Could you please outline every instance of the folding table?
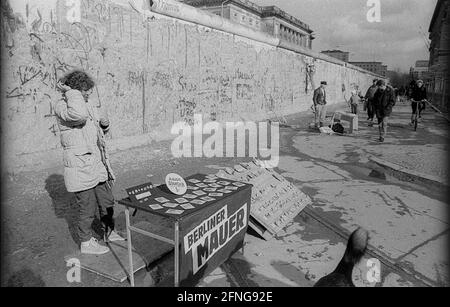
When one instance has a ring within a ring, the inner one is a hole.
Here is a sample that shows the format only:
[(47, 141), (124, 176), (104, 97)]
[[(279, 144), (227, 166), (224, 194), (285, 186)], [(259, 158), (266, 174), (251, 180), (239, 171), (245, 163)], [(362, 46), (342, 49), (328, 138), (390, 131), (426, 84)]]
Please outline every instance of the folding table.
[[(194, 283), (210, 273), (222, 264), (238, 250), (243, 249), (250, 211), (251, 193), (251, 185), (209, 175), (197, 174), (186, 179), (188, 186), (188, 192), (181, 196), (175, 195), (168, 191), (165, 185), (154, 188), (146, 192), (145, 198), (139, 200), (127, 198), (118, 202), (125, 207), (127, 239), (130, 279), (131, 287), (135, 286), (133, 266), (132, 243), (132, 231), (174, 246), (174, 282), (175, 286)], [(130, 209), (156, 215), (173, 223), (173, 238), (141, 229), (131, 225)]]

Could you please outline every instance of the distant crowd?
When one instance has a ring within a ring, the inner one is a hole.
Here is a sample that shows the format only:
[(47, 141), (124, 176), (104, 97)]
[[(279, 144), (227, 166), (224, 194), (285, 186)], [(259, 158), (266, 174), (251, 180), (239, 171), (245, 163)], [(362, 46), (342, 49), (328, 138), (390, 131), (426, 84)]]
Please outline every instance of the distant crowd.
[[(361, 102), (363, 102), (364, 111), (367, 111), (369, 127), (374, 126), (374, 119), (376, 116), (378, 123), (380, 136), (379, 141), (384, 142), (387, 132), (389, 118), (396, 103), (401, 100), (406, 99), (411, 101), (412, 114), (411, 115), (411, 124), (414, 122), (417, 112), (419, 120), (426, 106), (427, 96), (426, 88), (422, 80), (412, 81), (409, 85), (397, 87), (393, 87), (391, 84), (387, 84), (384, 80), (375, 79), (364, 96), (362, 94), (357, 84), (351, 92), (351, 96), (348, 103), (353, 114), (358, 115), (358, 108)], [(326, 91), (327, 81), (322, 81), (320, 87), (315, 90), (313, 100), (314, 104), (315, 124), (317, 128), (324, 127), (324, 123), (326, 115)]]

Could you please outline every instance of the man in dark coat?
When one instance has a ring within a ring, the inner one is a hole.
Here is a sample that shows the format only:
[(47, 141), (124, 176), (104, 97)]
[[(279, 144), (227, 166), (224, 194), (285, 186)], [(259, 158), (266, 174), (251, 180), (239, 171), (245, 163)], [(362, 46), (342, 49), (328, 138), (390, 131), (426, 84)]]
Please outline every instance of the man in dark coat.
[(392, 110), (395, 105), (395, 95), (392, 88), (387, 86), (384, 80), (378, 80), (377, 84), (379, 88), (378, 89), (374, 96), (374, 110), (378, 120), (380, 136), (380, 142), (384, 142), (385, 137), (387, 133), (388, 120), (392, 112)]
[(374, 96), (376, 92), (378, 89), (377, 82), (379, 81), (376, 79), (373, 80), (373, 84), (367, 91), (365, 97), (367, 105), (368, 122), (369, 121), (370, 121), (369, 126), (373, 126), (374, 112), (373, 102)]

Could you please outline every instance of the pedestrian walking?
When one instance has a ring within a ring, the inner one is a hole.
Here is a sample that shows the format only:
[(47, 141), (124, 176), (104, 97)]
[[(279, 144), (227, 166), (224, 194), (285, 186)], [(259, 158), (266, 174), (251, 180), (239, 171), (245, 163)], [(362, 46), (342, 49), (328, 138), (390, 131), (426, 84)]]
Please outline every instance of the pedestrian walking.
[(377, 116), (379, 128), (380, 138), (379, 137), (380, 142), (384, 142), (385, 138), (387, 134), (388, 122), (390, 116), (392, 112), (392, 110), (395, 105), (395, 95), (392, 88), (387, 86), (384, 80), (379, 80), (377, 83), (378, 89), (375, 94), (373, 98), (375, 115)]
[(374, 109), (374, 96), (378, 88), (377, 84), (378, 80), (374, 78), (372, 86), (370, 86), (366, 93), (365, 97), (367, 112), (368, 116), (369, 126), (373, 126), (373, 122), (375, 114)]
[(349, 102), (350, 102), (351, 112), (353, 114), (358, 115), (358, 105), (360, 102), (360, 97), (358, 94), (357, 90), (353, 90), (351, 93), (351, 96)]
[(315, 111), (315, 126), (316, 128), (323, 127), (326, 119), (327, 104), (326, 97), (326, 89), (327, 83), (326, 81), (322, 81), (320, 87), (315, 90), (313, 99)]
[(58, 88), (63, 94), (63, 98), (57, 101), (54, 108), (57, 118), (63, 150), (64, 170), (64, 181), (68, 192), (74, 193), (79, 212), (79, 221), (77, 229), (77, 233), (81, 243), (81, 253), (101, 255), (109, 252), (109, 248), (98, 243), (93, 234), (92, 225), (96, 216), (102, 222), (105, 241), (118, 241), (125, 240), (114, 231), (114, 206), (115, 202), (112, 192), (112, 183), (115, 179), (105, 149), (105, 141), (104, 136), (111, 126), (107, 119), (99, 119), (96, 110), (89, 102), (89, 98), (95, 85), (92, 79), (84, 71), (73, 71), (59, 81)]

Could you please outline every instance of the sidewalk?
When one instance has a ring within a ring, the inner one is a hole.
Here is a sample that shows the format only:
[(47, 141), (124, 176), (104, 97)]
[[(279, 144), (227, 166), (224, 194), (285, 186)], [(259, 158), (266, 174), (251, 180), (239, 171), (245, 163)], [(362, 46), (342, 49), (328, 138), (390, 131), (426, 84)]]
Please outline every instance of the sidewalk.
[[(345, 249), (346, 237), (357, 225), (365, 226), (371, 233), (371, 257), (381, 255), (383, 262), (382, 285), (411, 286), (446, 284), (448, 279), (447, 272), (446, 242), (448, 229), (446, 197), (442, 191), (430, 192), (427, 188), (401, 182), (392, 178), (378, 178), (373, 175), (374, 170), (368, 159), (373, 156), (435, 175), (448, 176), (442, 157), (447, 157), (447, 126), (434, 118), (434, 114), (428, 111), (417, 134), (407, 124), (408, 106), (400, 106), (395, 109), (389, 134), (384, 144), (377, 143), (377, 128), (364, 127), (364, 117), (360, 122), (361, 129), (356, 135), (343, 137), (322, 135), (307, 130), (313, 120), (310, 112), (288, 116), (290, 125), (299, 125), (299, 129), (281, 128), (281, 160), (277, 171), (293, 182), (313, 199), (313, 204), (293, 221), (278, 238), (265, 241), (250, 233), (246, 237), (245, 255), (237, 254), (224, 266), (205, 279), (200, 286), (311, 286), (321, 277), (334, 269)], [(5, 260), (2, 285), (93, 286), (126, 286), (83, 271), (82, 285), (68, 284), (64, 257), (77, 249), (68, 226), (74, 218), (69, 205), (71, 195), (65, 191), (61, 167), (40, 172), (22, 173), (10, 178), (2, 178), (6, 189), (1, 198), (4, 211), (2, 216), (3, 234), (6, 239), (1, 252)], [(156, 184), (161, 183), (168, 172), (176, 172), (183, 176), (199, 173), (216, 173), (219, 169), (235, 165), (249, 159), (173, 159), (170, 153), (171, 142), (167, 141), (116, 153), (111, 160), (118, 178), (114, 193), (117, 199), (126, 197), (125, 188), (151, 181)], [(170, 280), (169, 259), (162, 263), (159, 272), (141, 272), (136, 281), (140, 286), (152, 286), (155, 275), (162, 275), (163, 282)], [(123, 209), (119, 206), (117, 210), (119, 229), (123, 226)], [(332, 108), (344, 108), (340, 105)]]
[[(282, 133), (282, 156), (278, 171), (313, 198), (313, 204), (303, 211), (278, 238), (265, 242), (249, 235), (245, 256), (238, 254), (229, 262), (231, 269), (216, 273), (203, 283), (207, 286), (231, 286), (239, 283), (230, 279), (227, 271), (238, 272), (243, 285), (284, 286), (310, 286), (319, 278), (332, 271), (343, 254), (348, 234), (360, 225), (369, 230), (371, 239), (367, 256), (379, 259), (382, 263), (382, 282), (377, 286), (422, 286), (449, 285), (447, 244), (448, 240), (447, 198), (446, 191), (440, 187), (404, 182), (385, 173), (370, 161), (371, 157), (392, 161), (417, 171), (444, 176), (447, 172), (447, 123), (428, 110), (417, 133), (409, 125), (409, 106), (404, 104), (396, 106), (392, 117), (389, 135), (383, 144), (378, 143), (378, 127), (369, 128), (361, 114), (360, 129), (355, 135), (341, 136), (330, 136), (309, 132), (308, 127), (313, 120), (312, 114), (304, 113), (290, 116), (287, 123), (296, 129), (284, 129)], [(342, 104), (329, 109), (329, 117), (336, 110), (346, 110), (347, 106)]]
[(393, 162), (415, 171), (447, 179), (448, 133), (448, 122), (431, 110), (427, 110), (417, 133), (409, 126), (410, 114), (408, 104), (399, 104), (395, 108), (390, 121), (391, 125), (385, 143), (378, 143), (378, 127), (368, 127), (363, 113), (360, 117), (360, 130), (355, 135), (343, 136), (333, 136), (314, 134), (302, 131), (293, 131), (287, 134), (279, 171), (286, 177), (293, 181), (315, 201), (310, 209), (325, 222), (349, 233), (357, 226), (362, 226), (369, 230), (371, 237), (371, 249), (388, 264), (405, 272), (428, 285), (448, 285), (448, 207), (447, 188), (428, 184), (401, 181), (369, 161), (371, 157)]
[[(448, 181), (449, 176), (447, 167), (448, 145), (450, 138), (450, 127), (446, 119), (430, 108), (427, 108), (419, 125), (417, 132), (410, 126), (411, 110), (409, 102), (397, 103), (389, 122), (388, 134), (384, 144), (378, 147), (378, 126), (368, 127), (367, 116), (360, 105), (359, 124), (359, 131), (347, 139), (339, 140), (339, 145), (343, 145), (348, 156), (345, 162), (342, 156), (335, 154), (343, 149), (332, 145), (338, 145), (336, 138), (318, 138), (315, 143), (309, 143), (308, 148), (302, 147), (305, 153), (314, 153), (315, 147), (330, 146), (324, 158), (337, 163), (347, 162), (351, 161), (365, 163), (372, 156), (388, 162), (396, 164), (407, 169), (437, 177), (444, 181)], [(302, 120), (302, 128), (308, 127), (303, 123), (312, 122), (311, 115), (303, 114), (297, 120), (295, 116), (290, 118), (290, 123), (295, 124)], [(338, 110), (349, 111), (347, 105), (341, 104), (328, 111), (328, 116), (332, 115), (333, 111)]]

